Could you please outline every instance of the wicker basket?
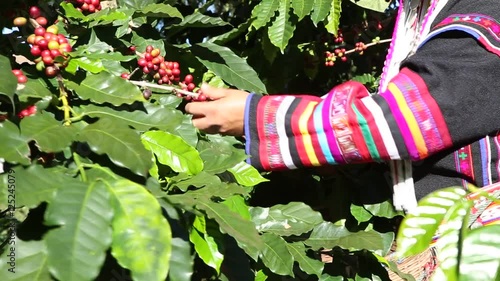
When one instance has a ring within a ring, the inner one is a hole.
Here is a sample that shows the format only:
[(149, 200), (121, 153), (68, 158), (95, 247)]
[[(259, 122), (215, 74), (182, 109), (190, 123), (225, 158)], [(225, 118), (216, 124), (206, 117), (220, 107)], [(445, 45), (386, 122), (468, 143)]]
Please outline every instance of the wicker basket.
[[(392, 261), (396, 263), (399, 271), (405, 274), (409, 274), (413, 276), (416, 281), (425, 281), (429, 280), (437, 265), (436, 250), (434, 247), (429, 247), (423, 252), (417, 255), (402, 259), (397, 259), (395, 256), (396, 244), (394, 243), (391, 248), (390, 253), (386, 257), (387, 261)], [(392, 281), (405, 281), (406, 279), (401, 278), (393, 271), (388, 269), (389, 276)]]

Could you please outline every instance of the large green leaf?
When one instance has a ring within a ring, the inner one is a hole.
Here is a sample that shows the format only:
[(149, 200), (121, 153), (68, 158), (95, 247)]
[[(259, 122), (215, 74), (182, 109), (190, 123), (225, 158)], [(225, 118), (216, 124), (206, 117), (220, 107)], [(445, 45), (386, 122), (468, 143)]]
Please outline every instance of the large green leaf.
[(269, 270), (276, 274), (294, 277), (293, 267), (294, 259), (292, 255), (288, 250), (287, 243), (280, 236), (270, 233), (264, 233), (262, 236), (265, 245), (260, 256), (263, 262)]
[(299, 19), (300, 20), (306, 16), (309, 15), (313, 7), (314, 1), (308, 0), (292, 0), (291, 4), (294, 12), (298, 17)]
[(191, 175), (195, 175), (203, 170), (203, 162), (197, 150), (193, 147), (189, 145), (181, 138), (175, 135), (161, 131), (148, 131), (142, 135), (142, 142), (147, 149), (152, 151), (156, 155), (158, 160), (160, 163), (168, 166), (177, 172), (183, 172)]
[(143, 96), (139, 88), (121, 77), (113, 75), (107, 72), (100, 72), (99, 74), (87, 76), (79, 85), (72, 81), (66, 80), (65, 84), (69, 89), (73, 90), (83, 99), (88, 99), (97, 103), (109, 103), (117, 106), (123, 104), (130, 104), (136, 101), (145, 101)]
[(282, 236), (299, 235), (307, 232), (313, 229), (317, 225), (324, 221), (320, 213), (315, 211), (309, 206), (301, 202), (292, 202), (286, 205), (275, 205), (270, 208), (254, 207), (250, 209), (252, 219), (256, 226), (258, 231), (263, 232), (271, 232)]
[(220, 77), (226, 82), (240, 89), (252, 92), (262, 93), (266, 93), (266, 88), (253, 68), (249, 66), (245, 59), (238, 56), (230, 49), (226, 47), (218, 45), (208, 42), (197, 44), (192, 46), (191, 50), (198, 60), (210, 70)]
[(172, 239), (172, 252), (170, 260), (169, 273), (168, 278), (172, 281), (191, 281), (192, 279), (194, 259), (193, 255), (191, 253), (191, 244), (190, 242), (177, 237)]
[(397, 254), (404, 257), (418, 254), (428, 248), (439, 226), (445, 217), (448, 210), (464, 197), (466, 193), (464, 189), (460, 187), (451, 187), (436, 191), (421, 199), (415, 211), (407, 215), (401, 224), (397, 237)]
[(27, 242), (17, 238), (6, 245), (6, 250), (0, 257), (0, 280), (11, 281), (51, 281), (53, 280), (49, 273), (47, 265), (47, 250), (44, 241), (33, 241)]
[(196, 205), (197, 208), (204, 211), (208, 217), (217, 221), (222, 232), (231, 235), (237, 242), (240, 247), (252, 258), (256, 261), (260, 252), (263, 248), (263, 242), (256, 229), (254, 224), (250, 221), (243, 218), (237, 213), (233, 212), (225, 205), (220, 203), (216, 203), (208, 200), (197, 200)]
[(30, 151), (28, 144), (29, 140), (20, 134), (19, 129), (15, 124), (8, 120), (4, 120), (6, 121), (0, 122), (0, 137), (1, 141), (0, 150), (0, 157), (6, 160), (7, 162), (18, 163), (25, 165), (29, 165), (30, 161), (29, 157)]
[(337, 35), (338, 33), (340, 21), (341, 12), (342, 4), (342, 0), (333, 0), (331, 4), (330, 14), (329, 12), (327, 19), (326, 18), (327, 22), (325, 25), (325, 29), (332, 34)]
[(317, 25), (317, 24), (325, 19), (330, 11), (333, 1), (331, 0), (312, 0), (310, 1), (314, 1), (314, 5), (312, 15), (311, 13), (311, 18), (314, 24)]
[(245, 162), (241, 162), (227, 170), (232, 173), (238, 183), (242, 185), (251, 187), (256, 185), (260, 183), (270, 181), (262, 176), (257, 169), (250, 165)]
[(291, 20), (294, 19), (290, 15), (290, 0), (280, 0), (280, 3), (278, 11), (278, 15), (271, 25), (268, 30), (268, 35), (271, 43), (280, 49), (283, 54), (284, 50), (288, 44), (288, 42), (292, 37), (296, 26), (296, 22)]
[(243, 150), (234, 147), (240, 143), (232, 137), (216, 135), (207, 135), (208, 141), (206, 139), (202, 139), (198, 142), (197, 149), (200, 153), (200, 155), (204, 161), (204, 171), (206, 171), (215, 174), (221, 173), (231, 168), (245, 160), (248, 157)]
[(49, 152), (58, 152), (69, 146), (72, 142), (77, 132), (76, 126), (65, 126), (61, 121), (57, 121), (51, 113), (46, 112), (41, 114), (37, 114), (29, 118), (23, 119), (20, 124), (21, 128), (21, 135), (26, 139), (31, 141), (32, 140), (36, 141), (37, 145), (42, 151)]
[(65, 71), (70, 72), (68, 73), (74, 74), (80, 69), (96, 74), (101, 72), (105, 70), (101, 60), (100, 59), (96, 59), (90, 58), (86, 56), (87, 57), (73, 58), (69, 61), (68, 65), (65, 69)]
[(154, 3), (156, 4), (151, 4), (141, 9), (139, 12), (141, 16), (153, 17), (166, 18), (170, 17), (171, 18), (183, 18), (182, 14), (180, 13), (178, 9), (168, 4), (158, 3)]
[[(212, 237), (207, 230), (207, 225), (206, 225), (205, 217), (199, 216), (198, 215), (193, 223), (193, 227), (190, 232), (190, 240), (193, 244), (196, 251), (201, 259), (209, 266), (215, 269), (217, 273), (220, 273), (220, 268), (222, 263), (224, 259), (224, 255), (219, 248), (220, 241), (216, 241), (215, 237)], [(220, 235), (220, 232), (217, 233)]]
[(325, 221), (314, 228), (308, 239), (304, 243), (316, 250), (323, 248), (332, 248), (336, 246), (350, 250), (359, 250), (364, 249), (372, 251), (382, 256), (387, 253), (393, 241), (394, 234), (390, 232), (386, 233), (382, 233), (372, 230), (354, 232), (350, 232), (345, 226)]
[(171, 26), (171, 28), (183, 29), (186, 28), (202, 28), (217, 27), (231, 25), (225, 21), (218, 17), (213, 17), (202, 14), (198, 12), (194, 13), (186, 16), (181, 23)]
[(56, 190), (66, 187), (66, 185), (77, 185), (79, 182), (70, 176), (63, 173), (57, 168), (44, 168), (39, 165), (34, 165), (23, 169), (20, 167), (16, 167), (13, 171), (12, 178), (15, 178), (16, 198), (16, 205), (21, 206), (26, 206), (30, 208), (34, 208), (43, 202), (49, 202), (52, 198)]
[(315, 275), (320, 277), (324, 267), (324, 263), (318, 259), (315, 259), (307, 255), (307, 250), (305, 246), (302, 242), (295, 242), (293, 243), (287, 243), (286, 245), (289, 251), (292, 255), (294, 259), (298, 264), (301, 270), (310, 275)]
[(17, 77), (12, 73), (12, 69), (8, 58), (2, 55), (0, 55), (0, 77), (2, 77), (2, 81), (0, 84), (0, 94), (6, 95), (7, 96), (13, 101), (14, 94), (15, 94), (18, 83), (17, 81)]
[(50, 226), (61, 226), (50, 231), (44, 237), (48, 251), (48, 261), (50, 272), (60, 280), (94, 280), (99, 273), (106, 256), (106, 251), (111, 244), (111, 220), (113, 216), (113, 210), (110, 203), (110, 195), (102, 181), (89, 183), (75, 182), (58, 190), (49, 205), (45, 214), (45, 223)]
[(500, 225), (490, 225), (471, 230), (465, 237), (461, 251), (460, 276), (460, 281), (483, 281), (498, 280), (498, 271), (500, 264)]
[(220, 185), (222, 182), (220, 178), (216, 175), (211, 174), (204, 171), (202, 171), (193, 176), (185, 173), (181, 173), (177, 176), (171, 176), (169, 184), (176, 187), (185, 192), (191, 187), (195, 187), (199, 188), (208, 185), (212, 186), (215, 185)]
[(280, 4), (280, 0), (263, 0), (257, 5), (255, 7), (252, 11), (252, 16), (254, 19), (253, 23), (252, 21), (252, 26), (258, 29), (267, 25), (268, 22), (273, 18), (277, 11)]
[(351, 2), (363, 8), (373, 10), (382, 13), (387, 9), (391, 2), (390, 1), (382, 0), (351, 0)]
[(183, 122), (185, 118), (183, 114), (180, 111), (162, 106), (151, 105), (147, 107), (147, 112), (139, 110), (131, 111), (120, 111), (104, 106), (89, 105), (80, 108), (78, 111), (80, 114), (92, 117), (105, 118), (119, 122), (128, 124), (138, 130), (145, 131), (154, 128), (165, 130), (171, 130)]
[(142, 186), (128, 180), (123, 179), (110, 183), (110, 190), (115, 213), (112, 224), (113, 229), (112, 248), (111, 252), (121, 266), (130, 270), (134, 281), (158, 281), (165, 280), (169, 269), (169, 263), (171, 255), (171, 241), (172, 237), (170, 225), (162, 214), (161, 208), (155, 197)]
[(226, 200), (222, 202), (227, 206), (233, 211), (241, 215), (244, 219), (251, 220), (251, 215), (249, 209), (250, 208), (247, 203), (244, 197), (240, 195), (235, 195), (226, 199)]
[(41, 79), (29, 79), (27, 82), (21, 85), (20, 86), (17, 92), (20, 101), (26, 101), (30, 98), (43, 99), (48, 98), (52, 98), (52, 92), (48, 90), (48, 85)]
[(141, 142), (140, 137), (135, 131), (120, 123), (114, 122), (108, 119), (103, 118), (98, 121), (85, 127), (79, 134), (78, 138), (80, 141), (87, 142), (91, 149), (98, 154), (106, 154), (112, 162), (119, 166), (128, 168), (135, 173), (142, 176), (146, 176), (148, 171), (152, 164), (150, 152), (146, 150)]
[(140, 10), (148, 6), (157, 2), (156, 0), (117, 0), (119, 6), (121, 7), (125, 7), (132, 8), (136, 10)]

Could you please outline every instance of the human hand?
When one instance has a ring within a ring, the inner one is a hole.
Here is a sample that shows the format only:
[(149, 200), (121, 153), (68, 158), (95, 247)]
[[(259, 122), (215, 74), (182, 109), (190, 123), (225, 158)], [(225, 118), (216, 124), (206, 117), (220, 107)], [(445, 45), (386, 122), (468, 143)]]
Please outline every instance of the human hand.
[(185, 106), (186, 112), (193, 115), (193, 125), (203, 131), (214, 134), (219, 133), (224, 135), (241, 136), (244, 134), (244, 113), (246, 101), (249, 93), (244, 91), (232, 89), (219, 88), (215, 88), (205, 84), (201, 88), (202, 92), (209, 99), (204, 102), (191, 102)]

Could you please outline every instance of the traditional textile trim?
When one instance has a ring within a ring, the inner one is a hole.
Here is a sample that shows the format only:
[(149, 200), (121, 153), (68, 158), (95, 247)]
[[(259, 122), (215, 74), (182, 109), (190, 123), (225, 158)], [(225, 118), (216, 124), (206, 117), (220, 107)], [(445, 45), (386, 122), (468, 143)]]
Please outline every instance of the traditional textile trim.
[(429, 93), (423, 80), (415, 73), (405, 67), (390, 83), (387, 91), (379, 95), (370, 96), (365, 87), (357, 82), (347, 82), (336, 87), (323, 99), (318, 97), (281, 95), (263, 96), (252, 95), (245, 113), (247, 141), (247, 152), (252, 156), (248, 162), (265, 170), (274, 170), (291, 169), (304, 166), (313, 167), (328, 164), (378, 162), (403, 159), (420, 160), (431, 154), (451, 146), (452, 142), (444, 119), (436, 102)]
[(465, 175), (468, 179), (462, 179), (462, 184), (465, 189), (469, 186), (469, 181), (473, 182), (475, 178), (474, 174), (474, 170), (472, 150), (470, 145), (467, 145), (454, 152), (455, 158), (456, 170), (461, 174)]
[(446, 18), (434, 27), (423, 42), (421, 42), (420, 46), (424, 44), (429, 40), (437, 35), (447, 31), (458, 30), (466, 32), (478, 40), (487, 50), (500, 56), (500, 24), (494, 18), (480, 14), (454, 14)]
[(485, 186), (489, 185), (493, 183), (492, 179), (491, 170), (491, 153), (490, 138), (487, 136), (479, 141), (480, 148), (481, 154), (482, 176), (483, 181), (482, 185)]

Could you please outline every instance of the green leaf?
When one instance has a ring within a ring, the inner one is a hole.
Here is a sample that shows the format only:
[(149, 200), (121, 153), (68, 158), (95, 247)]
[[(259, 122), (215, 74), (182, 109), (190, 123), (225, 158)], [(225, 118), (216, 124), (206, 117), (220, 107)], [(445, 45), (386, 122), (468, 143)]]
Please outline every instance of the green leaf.
[(264, 271), (262, 270), (258, 270), (260, 271), (256, 272), (254, 281), (266, 281), (268, 277)]
[(75, 91), (82, 99), (89, 99), (94, 102), (99, 103), (109, 103), (116, 106), (123, 104), (130, 104), (136, 101), (144, 101), (142, 93), (139, 88), (121, 77), (115, 76), (107, 72), (102, 72), (95, 75), (89, 75), (82, 81), (80, 85), (77, 84), (72, 81), (65, 81), (66, 86), (70, 89)]
[(222, 183), (219, 177), (216, 175), (211, 174), (204, 171), (201, 171), (195, 175), (191, 176), (185, 173), (181, 173), (177, 176), (171, 177), (169, 184), (174, 186), (185, 192), (191, 187), (195, 187), (199, 188), (208, 185), (218, 185)]
[(460, 273), (460, 281), (481, 281), (498, 280), (497, 272), (500, 265), (500, 225), (488, 225), (469, 231), (464, 239), (461, 250)]
[(151, 154), (146, 150), (141, 142), (140, 137), (135, 131), (122, 124), (114, 122), (108, 119), (102, 118), (96, 122), (85, 127), (79, 134), (78, 139), (83, 142), (87, 142), (93, 152), (100, 154), (106, 154), (112, 162), (118, 166), (127, 168), (139, 175), (146, 176), (148, 171), (152, 164), (151, 158)]
[(368, 9), (382, 13), (388, 8), (391, 2), (389, 0), (389, 2), (385, 0), (351, 0), (351, 2), (363, 8)]
[[(21, 240), (16, 237), (15, 240), (9, 240), (16, 244), (9, 243), (6, 247), (4, 252), (0, 257), (0, 280), (19, 281), (53, 281), (49, 273), (47, 265), (47, 251), (45, 243), (42, 241), (29, 241), (29, 242)], [(9, 255), (15, 255), (14, 260), (13, 261)]]
[(131, 43), (136, 46), (137, 50), (145, 50), (148, 45), (150, 45), (161, 50), (160, 54), (164, 56), (166, 52), (165, 51), (165, 45), (163, 40), (145, 39), (139, 35), (135, 32), (132, 32), (132, 36)]
[(313, 7), (314, 1), (308, 0), (292, 0), (291, 4), (294, 12), (298, 17), (300, 22), (305, 16), (309, 15)]
[(110, 225), (113, 213), (110, 202), (110, 196), (102, 181), (89, 183), (75, 182), (58, 190), (49, 205), (45, 214), (45, 223), (50, 226), (60, 226), (59, 228), (49, 231), (44, 238), (46, 242), (48, 251), (48, 262), (51, 273), (59, 280), (94, 280), (98, 275), (106, 257), (106, 251), (111, 244), (111, 229)]
[(198, 12), (194, 13), (186, 16), (181, 23), (172, 25), (166, 29), (176, 28), (176, 31), (181, 30), (187, 28), (203, 28), (218, 27), (230, 25), (229, 23), (225, 21), (218, 17), (213, 17), (202, 14)]
[(305, 246), (302, 242), (295, 242), (293, 243), (287, 243), (286, 245), (289, 251), (292, 255), (295, 261), (298, 263), (301, 270), (310, 275), (315, 275), (320, 277), (324, 267), (324, 263), (317, 259), (312, 258), (307, 255), (307, 250)]
[(351, 232), (344, 226), (325, 221), (314, 228), (308, 239), (304, 243), (316, 250), (323, 248), (332, 248), (336, 246), (353, 251), (364, 249), (372, 251), (380, 255), (385, 255), (388, 251), (395, 235), (391, 232), (387, 233), (382, 233), (372, 230), (353, 232)]
[(85, 17), (85, 16), (82, 12), (78, 10), (70, 3), (65, 2), (61, 2), (60, 5), (64, 10), (64, 12), (65, 16), (69, 18), (84, 19)]
[(48, 98), (52, 98), (53, 95), (51, 91), (48, 90), (48, 85), (41, 79), (30, 79), (25, 83), (20, 85), (17, 94), (20, 101), (26, 101), (30, 98), (43, 99)]
[(354, 218), (359, 222), (366, 222), (370, 220), (373, 216), (370, 212), (367, 211), (364, 207), (351, 204), (350, 209), (350, 211)]
[(132, 8), (136, 10), (140, 10), (152, 4), (156, 3), (156, 0), (117, 0), (119, 6), (121, 7), (125, 7)]
[(169, 270), (169, 263), (172, 249), (171, 244), (172, 235), (169, 223), (162, 214), (161, 208), (155, 197), (142, 186), (128, 180), (119, 180), (111, 183), (109, 188), (112, 194), (112, 201), (115, 214), (112, 224), (113, 228), (111, 253), (122, 267), (129, 269), (132, 273), (133, 280), (140, 281), (164, 281)]
[(231, 51), (231, 49), (208, 42), (197, 44), (192, 46), (191, 50), (198, 60), (210, 70), (220, 77), (226, 82), (242, 90), (260, 93), (266, 93), (266, 87), (260, 79), (254, 69), (248, 65), (245, 59), (239, 57)]
[(258, 29), (267, 25), (267, 24), (274, 16), (280, 5), (280, 0), (266, 0), (262, 1), (257, 5), (255, 7), (252, 11), (252, 17), (256, 19), (252, 22), (252, 26)]
[(19, 163), (24, 165), (28, 165), (31, 162), (29, 158), (30, 150), (28, 144), (29, 140), (20, 134), (19, 129), (15, 124), (8, 120), (4, 120), (6, 121), (0, 122), (0, 139), (2, 140), (2, 144), (0, 146), (0, 158), (4, 159), (8, 162), (15, 163)]
[(21, 135), (26, 139), (31, 141), (32, 140), (36, 141), (37, 145), (42, 151), (49, 152), (58, 152), (69, 146), (72, 142), (77, 132), (76, 127), (63, 125), (61, 121), (57, 121), (51, 113), (45, 112), (43, 113), (34, 115), (29, 118), (25, 118), (20, 122), (21, 130)]
[(295, 28), (296, 21), (290, 17), (290, 0), (280, 0), (280, 3), (278, 11), (278, 15), (271, 25), (268, 30), (268, 35), (271, 43), (280, 49), (283, 54), (284, 50), (288, 44), (288, 41), (292, 38)]
[(152, 128), (155, 128), (163, 130), (174, 130), (174, 128), (182, 123), (185, 117), (180, 111), (162, 106), (152, 105), (147, 107), (147, 112), (139, 110), (131, 111), (120, 111), (104, 106), (89, 105), (79, 108), (77, 112), (86, 116), (110, 119), (116, 122), (128, 124), (138, 130), (146, 131)]
[(0, 84), (0, 93), (9, 97), (12, 102), (13, 100), (14, 94), (15, 94), (18, 83), (17, 81), (17, 77), (12, 73), (12, 69), (8, 58), (2, 55), (0, 55), (0, 77), (2, 77), (2, 81)]
[[(325, 19), (330, 11), (333, 1), (331, 0), (314, 0), (314, 4), (313, 11), (311, 15), (311, 19), (316, 26), (317, 24)], [(337, 0), (334, 1), (336, 1), (340, 4), (341, 1)]]
[(142, 142), (147, 149), (155, 153), (159, 162), (170, 167), (177, 172), (183, 172), (191, 175), (195, 175), (203, 170), (203, 162), (197, 150), (193, 147), (189, 145), (181, 138), (175, 135), (161, 131), (148, 131), (141, 136)]
[(222, 173), (243, 161), (248, 157), (242, 149), (235, 148), (235, 145), (240, 144), (232, 137), (216, 135), (207, 135), (208, 141), (203, 139), (198, 142), (197, 149), (200, 153), (200, 155), (204, 161), (204, 171), (216, 174)]
[(80, 69), (82, 69), (95, 74), (101, 72), (105, 70), (101, 61), (102, 60), (96, 59), (91, 59), (87, 57), (82, 57), (80, 58), (73, 58), (69, 61), (68, 65), (65, 69), (65, 71), (70, 72), (68, 73), (74, 74)]
[(228, 198), (224, 201), (223, 200), (223, 204), (227, 206), (233, 211), (241, 215), (244, 219), (251, 220), (251, 216), (249, 208), (244, 197), (240, 195), (235, 195)]
[(206, 227), (205, 217), (197, 216), (194, 221), (192, 225), (198, 225), (198, 227), (193, 227), (190, 232), (190, 240), (193, 244), (196, 251), (201, 259), (209, 266), (215, 269), (217, 273), (220, 273), (220, 268), (222, 263), (224, 259), (224, 256), (219, 249), (219, 246), (215, 238), (210, 235), (207, 230)]
[(340, 21), (342, 2), (342, 0), (335, 0), (331, 2), (331, 7), (330, 12), (326, 20), (327, 22), (325, 25), (325, 27), (329, 33), (336, 35), (337, 35), (339, 27)]
[(168, 278), (172, 281), (190, 281), (193, 274), (193, 263), (194, 265), (193, 257), (191, 254), (191, 243), (180, 238), (177, 237), (172, 239), (172, 252), (170, 260), (169, 273)]
[(365, 203), (364, 208), (373, 215), (379, 217), (389, 218), (389, 219), (393, 218), (397, 216), (401, 216), (404, 214), (401, 212), (399, 212), (395, 210), (393, 204), (389, 201), (384, 201), (384, 202), (377, 204), (366, 204)]
[(166, 18), (183, 18), (182, 14), (181, 14), (177, 8), (171, 6), (171, 5), (160, 3), (154, 3), (156, 4), (151, 4), (138, 11), (139, 12), (141, 16), (153, 17)]
[(271, 271), (276, 274), (281, 275), (290, 276), (294, 277), (293, 268), (294, 259), (288, 250), (287, 243), (280, 236), (270, 233), (264, 233), (262, 237), (265, 247), (264, 247), (260, 256), (264, 264)]
[(262, 176), (257, 169), (250, 165), (245, 162), (241, 162), (227, 170), (232, 173), (238, 183), (242, 185), (251, 187), (256, 185), (260, 183), (270, 181)]
[(428, 248), (439, 226), (443, 220), (448, 210), (464, 197), (466, 193), (464, 189), (460, 187), (451, 187), (436, 191), (428, 195), (421, 199), (415, 211), (407, 215), (400, 225), (397, 237), (397, 255), (404, 257), (418, 254)]
[(196, 204), (196, 208), (204, 211), (208, 217), (214, 219), (219, 225), (221, 231), (230, 235), (235, 239), (240, 247), (252, 258), (256, 260), (263, 247), (263, 242), (256, 229), (254, 224), (250, 221), (243, 218), (238, 214), (230, 210), (226, 205), (206, 200), (197, 200)]
[(251, 208), (250, 213), (258, 231), (263, 232), (270, 232), (282, 236), (299, 235), (307, 232), (313, 229), (313, 228), (324, 221), (320, 213), (315, 211), (309, 206), (301, 202), (292, 202), (286, 205), (280, 205), (282, 204), (275, 205), (270, 208), (255, 207)]
[[(342, 276), (334, 276), (327, 274), (322, 274), (318, 281), (344, 281), (344, 277)], [(350, 280), (352, 280), (351, 278)]]
[(16, 173), (13, 173), (11, 179), (15, 179), (16, 197), (16, 204), (19, 206), (26, 206), (29, 208), (34, 208), (43, 202), (49, 202), (53, 197), (56, 190), (66, 187), (66, 185), (76, 185), (77, 180), (68, 175), (66, 175), (57, 168), (44, 168), (39, 165), (28, 166), (26, 169), (18, 168), (12, 170)]

